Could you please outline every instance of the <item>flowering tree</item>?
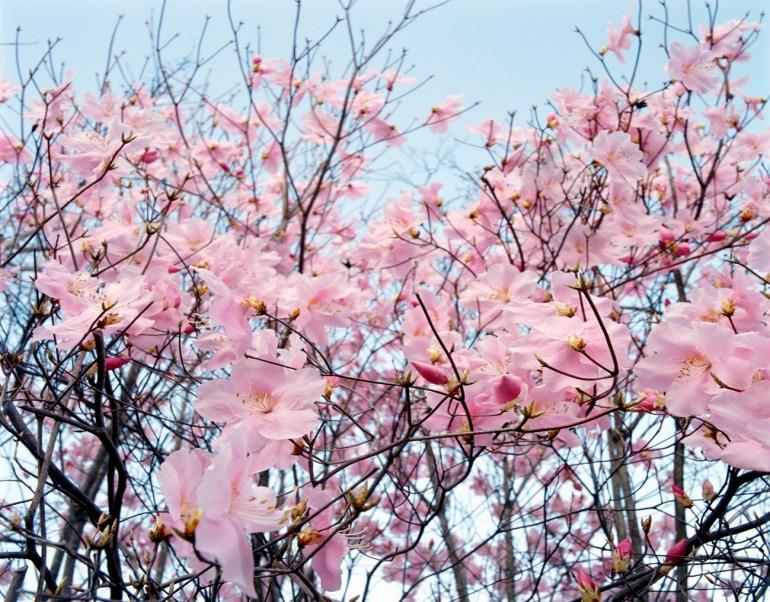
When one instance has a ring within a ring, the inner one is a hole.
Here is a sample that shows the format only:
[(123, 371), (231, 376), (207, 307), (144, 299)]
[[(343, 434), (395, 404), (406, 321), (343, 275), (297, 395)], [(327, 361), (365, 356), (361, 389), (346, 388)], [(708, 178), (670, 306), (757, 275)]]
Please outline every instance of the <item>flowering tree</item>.
[(109, 81), (120, 62), (109, 60), (101, 90), (79, 94), (67, 78), (44, 84), (50, 53), (21, 81), (0, 83), (7, 114), (0, 136), (2, 239), (2, 405), (4, 502), (0, 577), (8, 599), (186, 600), (447, 599), (512, 600), (666, 600), (761, 599), (769, 584), (770, 427), (770, 178), (764, 158), (769, 142), (759, 123), (766, 100), (747, 96), (735, 71), (757, 37), (760, 24), (749, 19), (720, 23), (711, 9), (701, 28), (673, 23), (665, 12), (644, 23), (662, 35), (663, 84), (651, 90), (637, 83), (643, 11), (610, 27), (607, 43), (592, 52), (602, 72), (583, 90), (564, 89), (551, 95), (547, 117), (486, 119), (476, 128), (482, 161), (464, 198), (445, 203), (437, 178), (377, 202), (382, 160), (420, 129), (441, 135), (466, 106), (451, 96), (420, 115), (404, 115), (400, 99), (416, 86), (401, 55), (386, 52), (394, 36), (426, 11), (408, 2), (402, 19), (374, 40), (355, 35), (349, 8), (331, 27), (349, 31), (351, 54), (341, 72), (319, 62), (319, 43), (297, 44), (287, 60), (255, 56), (232, 21), (240, 88), (226, 101), (212, 98), (200, 79), (207, 55), (173, 66), (165, 58), (162, 16), (155, 32), (154, 75), (121, 91)]

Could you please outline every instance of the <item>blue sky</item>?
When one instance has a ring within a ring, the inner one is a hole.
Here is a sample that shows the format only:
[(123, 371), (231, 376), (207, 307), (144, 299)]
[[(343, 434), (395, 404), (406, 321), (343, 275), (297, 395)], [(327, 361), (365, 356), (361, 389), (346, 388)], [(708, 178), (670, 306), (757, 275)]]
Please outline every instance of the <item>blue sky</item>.
[[(598, 47), (604, 42), (607, 22), (617, 20), (637, 3), (626, 0), (455, 0), (423, 16), (396, 39), (395, 49), (407, 48), (419, 74), (436, 76), (425, 92), (462, 93), (470, 100), (482, 100), (487, 113), (499, 113), (514, 107), (523, 108), (541, 100), (553, 87), (577, 82), (581, 68), (591, 63), (591, 58), (573, 29), (578, 25)], [(103, 69), (109, 37), (117, 15), (124, 15), (115, 48), (127, 50), (137, 73), (142, 59), (149, 54), (149, 38), (145, 23), (154, 11), (157, 16), (159, 0), (134, 0), (130, 3), (114, 0), (3, 0), (0, 6), (0, 42), (12, 43), (16, 26), (22, 26), (23, 58), (27, 66), (44, 50), (47, 39), (64, 38), (55, 56), (79, 71), (82, 85), (95, 82), (94, 73)], [(169, 0), (164, 32), (181, 34), (170, 50), (181, 56), (194, 45), (206, 14), (212, 17), (208, 37), (210, 50), (229, 38), (225, 0)], [(232, 9), (237, 19), (244, 21), (244, 37), (256, 41), (256, 25), (261, 25), (262, 51), (265, 56), (285, 56), (289, 49), (289, 34), (293, 13), (294, 0), (234, 0)], [(353, 12), (357, 26), (372, 34), (382, 30), (388, 20), (397, 17), (404, 2), (397, 0), (359, 0)], [(301, 27), (303, 34), (315, 39), (340, 12), (337, 0), (306, 0)], [(661, 52), (654, 47), (661, 26), (646, 22), (648, 36), (643, 72), (653, 84), (664, 80), (659, 67)], [(750, 10), (754, 16), (770, 5), (766, 0), (732, 0), (719, 3), (722, 19), (737, 17)], [(765, 34), (756, 48), (752, 72), (765, 78), (765, 88), (770, 88), (770, 35)], [(344, 35), (332, 37), (325, 53), (331, 60), (344, 58), (346, 49)], [(670, 1), (675, 22), (683, 23), (685, 0)], [(642, 14), (662, 14), (656, 0), (645, 1)], [(695, 17), (706, 17), (703, 4), (692, 0)], [(12, 68), (12, 50), (4, 45), (5, 69)], [(417, 7), (430, 3), (418, 0)]]
[[(527, 119), (531, 105), (542, 102), (555, 87), (579, 87), (584, 67), (601, 70), (574, 30), (578, 25), (597, 49), (606, 42), (606, 25), (637, 9), (635, 0), (454, 0), (421, 17), (394, 40), (393, 50), (409, 49), (408, 64), (415, 64), (414, 75), (433, 78), (404, 103), (408, 114), (425, 115), (432, 104), (450, 94), (461, 94), (467, 102), (481, 101), (481, 105), (462, 118), (462, 124), (474, 124), (489, 116), (504, 120), (508, 110), (517, 109), (520, 120)], [(96, 73), (104, 69), (110, 35), (118, 15), (124, 14), (114, 49), (127, 52), (123, 60), (137, 77), (151, 48), (146, 22), (159, 14), (159, 0), (2, 0), (0, 8), (0, 50), (7, 78), (15, 70), (12, 43), (17, 25), (21, 27), (22, 67), (25, 72), (45, 50), (47, 39), (63, 38), (55, 50), (55, 58), (77, 71), (76, 85), (82, 91), (96, 88)], [(169, 0), (165, 17), (165, 39), (176, 33), (180, 34), (168, 48), (169, 56), (184, 57), (194, 48), (206, 15), (212, 16), (204, 48), (211, 51), (230, 39), (225, 0)], [(286, 57), (290, 49), (290, 34), (294, 13), (294, 0), (232, 0), (234, 18), (244, 22), (242, 37), (256, 45), (258, 25), (264, 57)], [(657, 88), (664, 80), (660, 25), (648, 20), (648, 14), (663, 16), (658, 0), (643, 0), (644, 51), (638, 80)], [(354, 27), (365, 30), (370, 40), (382, 31), (388, 21), (397, 18), (404, 4), (401, 0), (359, 0), (353, 10)], [(752, 63), (741, 67), (753, 78), (746, 90), (757, 96), (770, 95), (770, 32), (764, 32), (754, 48)], [(341, 11), (336, 0), (305, 0), (300, 29), (302, 37), (317, 38)], [(237, 75), (232, 51), (227, 49), (212, 63), (209, 75), (215, 88), (225, 89)], [(756, 19), (769, 0), (732, 0), (719, 2), (719, 21), (740, 17), (749, 11)], [(347, 40), (341, 29), (326, 42), (322, 55), (341, 66), (348, 55)], [(686, 25), (686, 0), (669, 0), (673, 23)], [(703, 2), (692, 0), (695, 23), (704, 21), (707, 15)], [(417, 8), (430, 5), (423, 0), (417, 0)], [(465, 135), (463, 128), (455, 128), (455, 135)], [(611, 56), (609, 65), (622, 68)]]

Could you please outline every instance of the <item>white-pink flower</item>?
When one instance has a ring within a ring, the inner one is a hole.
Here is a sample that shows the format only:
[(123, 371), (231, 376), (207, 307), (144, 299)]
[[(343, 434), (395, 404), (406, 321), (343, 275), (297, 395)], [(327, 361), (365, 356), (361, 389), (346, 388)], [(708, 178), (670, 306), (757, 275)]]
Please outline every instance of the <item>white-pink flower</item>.
[(258, 434), (268, 439), (275, 440), (295, 438), (305, 435), (318, 425), (318, 416), (314, 404), (321, 396), (326, 385), (314, 369), (290, 370), (273, 364), (245, 359), (234, 364), (230, 378), (212, 380), (200, 386), (195, 407), (200, 415), (210, 420), (226, 423), (230, 426), (246, 422)]
[(591, 156), (603, 166), (611, 177), (627, 180), (633, 183), (647, 175), (647, 169), (643, 162), (643, 154), (637, 145), (633, 143), (630, 136), (623, 132), (611, 132), (603, 131), (595, 138), (591, 151)]
[(667, 74), (674, 80), (682, 83), (687, 89), (704, 94), (712, 90), (718, 80), (714, 72), (716, 67), (711, 51), (699, 45), (686, 48), (678, 42), (670, 44), (670, 60), (666, 67)]

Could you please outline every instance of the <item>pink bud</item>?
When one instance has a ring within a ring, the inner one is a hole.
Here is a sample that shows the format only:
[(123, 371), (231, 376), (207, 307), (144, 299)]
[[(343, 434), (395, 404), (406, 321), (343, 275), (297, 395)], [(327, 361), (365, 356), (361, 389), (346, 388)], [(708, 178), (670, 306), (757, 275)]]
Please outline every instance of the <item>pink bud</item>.
[(612, 568), (615, 573), (625, 573), (628, 569), (630, 565), (632, 546), (630, 538), (627, 537), (617, 544), (612, 553)]
[(155, 161), (159, 158), (160, 154), (157, 150), (153, 149), (148, 149), (142, 154), (141, 161), (147, 164), (151, 163)]
[(692, 253), (690, 246), (686, 243), (680, 243), (675, 246), (674, 252), (674, 256), (679, 257), (687, 256)]
[(105, 367), (107, 371), (115, 370), (130, 362), (131, 360), (130, 358), (122, 356), (111, 356), (105, 358)]
[(655, 405), (655, 400), (648, 396), (638, 403), (634, 404), (633, 409), (634, 411), (647, 412), (651, 412), (657, 409)]
[(712, 483), (707, 479), (702, 483), (702, 496), (708, 503), (716, 499), (717, 495)]
[(601, 602), (601, 594), (597, 585), (585, 571), (580, 566), (575, 570), (578, 590), (581, 595), (581, 602)]
[(182, 268), (178, 266), (173, 265), (169, 265), (167, 269), (168, 273), (171, 274), (177, 273), (183, 270), (182, 269)]
[(190, 334), (195, 331), (195, 327), (191, 324), (187, 323), (182, 329), (183, 334)]
[(635, 411), (644, 412), (651, 412), (661, 410), (663, 406), (662, 400), (659, 398), (659, 394), (654, 389), (645, 389), (631, 409)]
[(430, 364), (412, 361), (412, 364), (419, 375), (431, 384), (442, 385), (447, 384), (449, 378), (443, 371)]
[(681, 539), (672, 546), (668, 551), (665, 558), (664, 564), (669, 565), (674, 565), (678, 564), (685, 559), (687, 552), (688, 544), (686, 539)]
[(676, 503), (685, 508), (690, 508), (693, 506), (693, 502), (686, 493), (686, 492), (676, 485), (672, 485), (672, 491), (674, 495)]
[(709, 242), (719, 242), (725, 240), (727, 236), (725, 232), (721, 231), (717, 231), (709, 235), (706, 240)]
[(662, 243), (667, 244), (674, 242), (676, 239), (676, 237), (672, 230), (662, 225), (659, 230), (659, 238)]
[(495, 400), (501, 404), (505, 404), (518, 398), (521, 393), (521, 383), (518, 379), (508, 374), (504, 374), (496, 379), (493, 388)]

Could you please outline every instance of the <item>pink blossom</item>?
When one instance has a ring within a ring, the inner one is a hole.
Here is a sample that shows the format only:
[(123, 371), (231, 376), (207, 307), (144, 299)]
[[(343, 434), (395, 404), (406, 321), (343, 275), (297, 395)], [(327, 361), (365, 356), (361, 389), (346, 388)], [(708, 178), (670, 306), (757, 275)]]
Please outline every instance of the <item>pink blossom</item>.
[(16, 137), (0, 132), (0, 163), (22, 164), (31, 162), (33, 159), (32, 155), (26, 151), (23, 145)]
[(257, 486), (254, 477), (245, 471), (246, 457), (244, 445), (233, 442), (211, 458), (199, 452), (176, 451), (162, 465), (158, 478), (165, 497), (172, 523), (182, 526), (177, 529), (179, 536), (190, 540), (194, 534), (194, 547), (206, 558), (217, 562), (222, 568), (223, 577), (237, 585), (250, 596), (256, 596), (254, 585), (254, 561), (248, 534), (276, 530), (283, 525), (283, 514), (277, 511), (275, 492), (265, 487)]
[(105, 359), (105, 366), (108, 371), (115, 370), (130, 362), (132, 360), (128, 357), (122, 356), (110, 356)]
[(300, 535), (300, 539), (304, 536), (305, 548), (308, 553), (312, 553), (311, 564), (320, 578), (321, 586), (324, 591), (338, 591), (342, 586), (342, 575), (341, 564), (348, 547), (345, 537), (341, 533), (332, 531), (334, 521), (332, 503), (334, 499), (331, 493), (324, 490), (316, 489), (309, 492), (307, 498), (311, 513), (316, 515), (310, 520), (309, 526)]
[(629, 16), (625, 15), (619, 24), (611, 23), (608, 27), (608, 40), (606, 46), (600, 49), (600, 54), (606, 54), (608, 51), (614, 53), (620, 62), (624, 63), (623, 51), (627, 50), (631, 46), (630, 36), (637, 35), (637, 31), (633, 25)]
[(718, 82), (715, 72), (716, 68), (712, 51), (700, 45), (696, 45), (686, 48), (678, 42), (670, 44), (670, 59), (666, 69), (669, 76), (674, 80), (680, 82), (688, 89), (703, 94), (710, 92)]
[(372, 118), (366, 122), (365, 129), (370, 132), (376, 141), (385, 141), (390, 146), (397, 147), (402, 145), (406, 140), (403, 134), (399, 133), (395, 125), (387, 123), (384, 119), (378, 118)]
[(752, 369), (753, 339), (744, 335), (736, 335), (724, 326), (702, 322), (676, 324), (664, 322), (654, 327), (649, 339), (647, 356), (636, 368), (638, 386), (651, 388), (666, 393), (666, 407), (674, 414), (680, 416), (700, 415), (706, 412), (710, 399), (722, 390), (724, 385), (737, 389), (744, 389), (750, 384), (755, 367)]
[(205, 418), (233, 425), (245, 421), (259, 434), (268, 439), (287, 439), (301, 437), (317, 427), (318, 417), (314, 404), (321, 396), (325, 387), (324, 382), (313, 369), (290, 370), (265, 362), (244, 359), (233, 365), (229, 379), (210, 380), (199, 387), (195, 410)]
[(450, 95), (441, 103), (432, 107), (430, 114), (425, 122), (434, 133), (446, 133), (448, 121), (459, 114), (464, 108), (464, 104), (459, 96)]
[(590, 155), (603, 166), (611, 177), (626, 180), (633, 183), (647, 175), (647, 169), (643, 162), (643, 155), (638, 146), (634, 144), (629, 135), (623, 132), (612, 132), (602, 131), (594, 140)]

